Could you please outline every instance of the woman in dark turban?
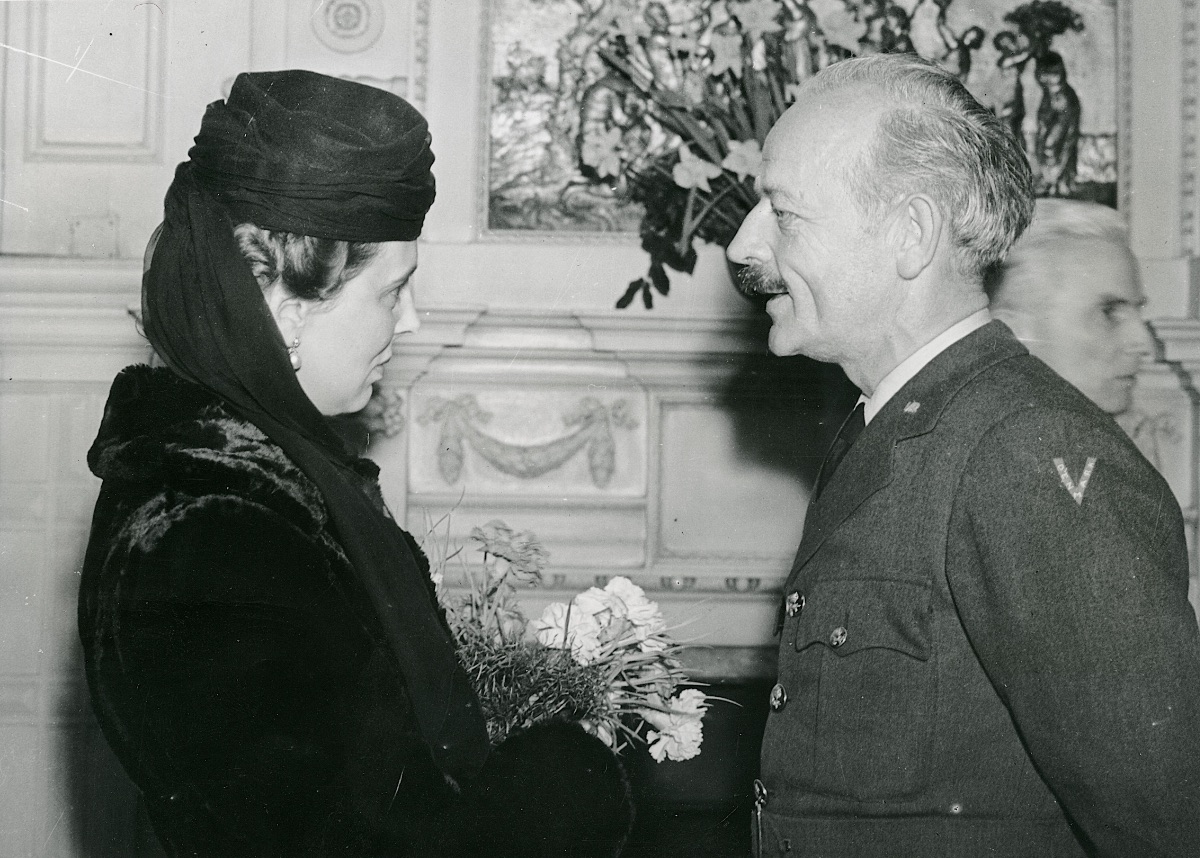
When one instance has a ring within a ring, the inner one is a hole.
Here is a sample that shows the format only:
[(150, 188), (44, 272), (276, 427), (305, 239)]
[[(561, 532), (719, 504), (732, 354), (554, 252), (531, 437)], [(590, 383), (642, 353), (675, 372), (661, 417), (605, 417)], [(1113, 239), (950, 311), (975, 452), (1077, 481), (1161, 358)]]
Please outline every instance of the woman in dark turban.
[(408, 103), (381, 90), (308, 72), (240, 74), (227, 100), (210, 103), (187, 162), (178, 166), (143, 283), (143, 328), (165, 367), (130, 366), (115, 381), (88, 464), (103, 481), (80, 585), (80, 627), (90, 692), (105, 736), (140, 791), (156, 833), (172, 856), (614, 855), (631, 821), (628, 788), (616, 759), (599, 741), (568, 724), (531, 730), (491, 750), (478, 701), (458, 660), (420, 548), (392, 519), (379, 492), (375, 465), (357, 456), (328, 418), (362, 409), (392, 352), (393, 334), (417, 329), (409, 280), (417, 264), (416, 239), (435, 193), (427, 124)]

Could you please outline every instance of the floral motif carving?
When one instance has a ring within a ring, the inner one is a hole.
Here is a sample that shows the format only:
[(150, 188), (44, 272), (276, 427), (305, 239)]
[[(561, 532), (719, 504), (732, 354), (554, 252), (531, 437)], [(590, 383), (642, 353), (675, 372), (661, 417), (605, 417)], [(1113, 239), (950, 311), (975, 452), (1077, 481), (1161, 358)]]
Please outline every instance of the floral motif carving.
[(558, 469), (581, 451), (586, 451), (592, 483), (601, 490), (608, 485), (615, 471), (615, 428), (632, 429), (638, 426), (626, 400), (618, 400), (608, 405), (593, 397), (583, 397), (576, 406), (562, 415), (567, 434), (547, 442), (525, 445), (506, 442), (485, 433), (481, 427), (489, 422), (492, 415), (481, 407), (474, 395), (467, 394), (451, 400), (434, 396), (418, 421), (421, 425), (442, 424), (438, 439), (438, 466), (444, 481), (452, 485), (460, 479), (468, 446), (499, 471), (523, 479), (532, 479)]
[(382, 32), (384, 21), (384, 5), (377, 0), (334, 0), (324, 5), (323, 14), (314, 13), (310, 18), (313, 32), (325, 46), (340, 53), (359, 53), (372, 46), (378, 39)]

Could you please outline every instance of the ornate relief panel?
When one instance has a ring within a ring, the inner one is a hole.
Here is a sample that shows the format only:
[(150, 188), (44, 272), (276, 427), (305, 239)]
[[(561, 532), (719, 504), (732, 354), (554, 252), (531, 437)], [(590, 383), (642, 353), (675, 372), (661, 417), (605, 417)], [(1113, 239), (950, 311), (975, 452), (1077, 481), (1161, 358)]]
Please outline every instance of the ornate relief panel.
[(609, 496), (616, 497), (643, 496), (645, 488), (644, 402), (636, 389), (630, 391), (634, 396), (596, 396), (586, 388), (561, 390), (505, 388), (494, 389), (447, 388), (417, 392), (413, 400), (416, 419), (410, 451), (410, 490), (417, 493), (444, 493), (469, 486), (471, 492), (543, 496), (571, 495), (581, 497)]

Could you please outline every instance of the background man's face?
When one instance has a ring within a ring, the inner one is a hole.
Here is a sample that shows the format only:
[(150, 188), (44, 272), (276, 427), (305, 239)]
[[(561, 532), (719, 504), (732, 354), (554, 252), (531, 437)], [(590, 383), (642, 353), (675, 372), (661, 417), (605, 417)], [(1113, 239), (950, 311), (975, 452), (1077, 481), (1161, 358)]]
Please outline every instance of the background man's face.
[(1109, 414), (1118, 414), (1130, 409), (1132, 392), (1142, 357), (1149, 352), (1151, 342), (1140, 312), (1144, 299), (1134, 258), (1127, 248), (1099, 240), (1075, 240), (1064, 243), (1053, 289), (1040, 316), (1031, 320), (1033, 336), (1025, 345)]
[(822, 361), (838, 362), (858, 352), (856, 345), (871, 335), (871, 321), (886, 317), (889, 258), (879, 233), (867, 221), (841, 179), (875, 129), (876, 109), (861, 96), (843, 101), (828, 98), (799, 102), (778, 122), (766, 140), (760, 184), (761, 200), (746, 218), (727, 252), (733, 262), (749, 265), (758, 278), (759, 291), (777, 293), (766, 306), (773, 323), (768, 340), (770, 350), (777, 355), (803, 354)]

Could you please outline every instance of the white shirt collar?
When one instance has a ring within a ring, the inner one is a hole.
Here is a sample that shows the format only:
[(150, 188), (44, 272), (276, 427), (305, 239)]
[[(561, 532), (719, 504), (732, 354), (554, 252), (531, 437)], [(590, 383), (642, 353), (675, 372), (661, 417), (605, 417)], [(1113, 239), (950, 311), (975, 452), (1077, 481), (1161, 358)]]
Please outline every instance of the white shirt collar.
[(984, 308), (954, 324), (906, 358), (884, 377), (870, 397), (860, 396), (859, 401), (864, 403), (864, 419), (867, 424), (901, 388), (935, 358), (952, 345), (992, 320), (989, 308)]

